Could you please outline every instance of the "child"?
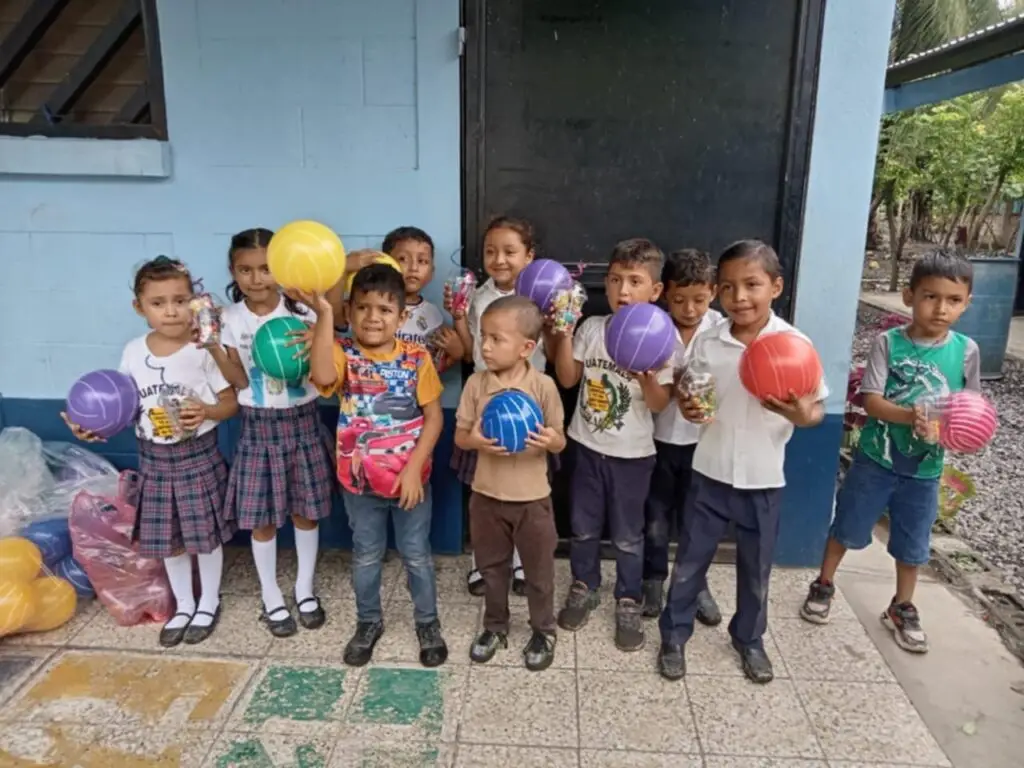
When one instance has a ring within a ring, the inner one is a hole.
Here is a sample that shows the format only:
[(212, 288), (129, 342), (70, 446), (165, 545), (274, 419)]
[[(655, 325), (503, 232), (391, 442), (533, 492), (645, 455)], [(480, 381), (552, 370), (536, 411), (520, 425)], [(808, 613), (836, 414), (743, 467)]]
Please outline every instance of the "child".
[(234, 303), (223, 312), (222, 344), (210, 348), (227, 380), (237, 389), (243, 424), (229, 478), (224, 510), (245, 530), (252, 531), (251, 546), (263, 600), (262, 620), (275, 637), (289, 637), (298, 630), (294, 619), (285, 602), (277, 581), (277, 531), (291, 517), (298, 563), (294, 594), (300, 624), (308, 630), (322, 626), (327, 618), (313, 587), (319, 540), (318, 521), (331, 515), (332, 461), (320, 437), (316, 389), (310, 381), (289, 384), (266, 376), (253, 364), (252, 341), (260, 327), (272, 318), (291, 317), (312, 322), (312, 313), (281, 293), (269, 271), (266, 250), (273, 233), (265, 229), (250, 229), (233, 236), (229, 251), (229, 267), (233, 280), (226, 290)]
[(881, 617), (901, 649), (922, 654), (929, 648), (913, 599), (918, 568), (929, 561), (931, 529), (937, 517), (944, 453), (921, 407), (928, 399), (964, 389), (980, 392), (980, 351), (975, 341), (951, 329), (970, 303), (973, 275), (971, 263), (961, 256), (934, 252), (923, 255), (915, 264), (903, 300), (912, 310), (911, 324), (883, 332), (874, 340), (860, 387), (869, 418), (861, 433), (857, 454), (840, 491), (819, 577), (812, 584), (800, 615), (812, 623), (827, 624), (834, 590), (833, 577), (847, 549), (861, 549), (871, 544), (874, 525), (887, 510), (891, 522), (888, 549), (896, 564), (896, 594)]
[[(546, 669), (553, 662), (555, 645), (554, 588), (554, 553), (557, 541), (548, 475), (548, 453), (560, 453), (565, 447), (563, 406), (555, 382), (528, 362), (542, 334), (543, 318), (535, 303), (522, 296), (506, 296), (493, 301), (481, 314), (480, 350), (487, 369), (472, 375), (464, 388), (456, 418), (455, 445), (478, 456), (469, 504), (471, 541), (485, 586), (484, 630), (472, 645), (470, 659), (481, 664), (491, 660), (499, 647), (506, 647), (509, 624), (508, 598), (510, 567), (515, 546), (523, 554), (532, 637), (523, 651), (526, 668), (535, 671)], [(545, 424), (528, 437), (526, 451), (512, 455), (482, 435), (481, 418), (486, 404), (497, 393), (513, 387), (531, 396), (541, 407)]]
[[(223, 544), (231, 540), (237, 525), (224, 513), (223, 502), (229, 470), (217, 447), (217, 423), (233, 417), (238, 408), (234, 392), (208, 351), (192, 343), (192, 317), (189, 304), (193, 294), (193, 281), (182, 262), (161, 256), (142, 265), (134, 277), (135, 311), (145, 318), (152, 331), (127, 343), (118, 370), (133, 377), (142, 403), (135, 430), (139, 449), (139, 479), (134, 537), (141, 557), (162, 559), (176, 603), (175, 613), (162, 629), (158, 640), (163, 647), (200, 643), (212, 634), (220, 617), (220, 584), (223, 567)], [(197, 556), (201, 590), (198, 609), (194, 598), (191, 554)], [(66, 413), (61, 416), (80, 440), (96, 441), (101, 439), (69, 421)]]
[(405, 287), (402, 275), (386, 264), (372, 264), (356, 271), (349, 301), (351, 336), (336, 343), (333, 336), (334, 318), (330, 303), (324, 296), (301, 296), (317, 313), (311, 352), (311, 378), (325, 396), (337, 393), (341, 400), (337, 436), (337, 469), (353, 539), (353, 580), (357, 611), (357, 627), (343, 654), (346, 664), (365, 666), (384, 630), (380, 594), (383, 557), (386, 549), (389, 516), (393, 524), (397, 547), (404, 561), (412, 603), (422, 665), (435, 668), (446, 661), (448, 653), (438, 618), (435, 573), (430, 546), (431, 500), (429, 484), (431, 457), (442, 428), (441, 382), (425, 347), (397, 339), (395, 334), (405, 318)]
[(785, 482), (783, 471), (785, 449), (795, 426), (808, 427), (821, 422), (827, 390), (823, 380), (814, 394), (761, 403), (746, 391), (739, 379), (739, 363), (745, 348), (761, 334), (798, 331), (773, 313), (770, 305), (783, 289), (779, 258), (771, 247), (757, 240), (746, 240), (728, 247), (719, 258), (717, 281), (719, 301), (729, 318), (697, 337), (687, 361), (690, 371), (712, 375), (718, 409), (710, 419), (695, 396), (679, 398), (682, 412), (687, 421), (704, 425), (693, 458), (692, 480), (686, 498), (683, 520), (666, 606), (659, 620), (662, 642), (658, 659), (660, 672), (666, 679), (677, 680), (685, 675), (684, 646), (691, 635), (699, 597), (718, 544), (731, 523), (735, 523), (737, 543), (737, 611), (728, 626), (733, 645), (741, 658), (745, 675), (758, 684), (773, 680), (772, 663), (764, 651), (763, 638), (767, 623), (768, 586), (779, 523), (780, 502)]
[[(632, 372), (621, 369), (613, 362), (603, 341), (607, 316), (594, 316), (582, 322), (572, 339), (569, 334), (550, 334), (558, 382), (567, 390), (583, 381), (568, 434), (574, 442), (574, 466), (571, 483), (571, 521), (573, 536), (570, 552), (573, 581), (565, 605), (557, 617), (559, 626), (573, 632), (587, 623), (590, 611), (599, 604), (601, 537), (607, 521), (616, 553), (616, 646), (623, 651), (641, 650), (645, 641), (641, 610), (644, 531), (643, 509), (655, 463), (654, 416), (669, 404), (673, 372), (670, 364), (658, 371)], [(662, 253), (652, 241), (638, 238), (620, 242), (612, 252), (604, 285), (612, 313), (630, 304), (656, 301), (661, 293)]]
[[(674, 520), (677, 531), (682, 532), (682, 515), (686, 493), (689, 485), (693, 455), (701, 428), (684, 420), (679, 409), (670, 405), (655, 416), (655, 435), (656, 461), (645, 509), (645, 536), (643, 570), (643, 613), (645, 617), (657, 617), (662, 610), (663, 584), (668, 575), (668, 556), (670, 531)], [(722, 315), (709, 306), (715, 297), (714, 268), (707, 253), (692, 249), (683, 249), (669, 254), (662, 273), (664, 300), (676, 326), (678, 336), (673, 365), (678, 374), (696, 336), (721, 321)], [(715, 626), (721, 622), (720, 611), (706, 584), (698, 596), (697, 618), (706, 625)]]
[[(452, 312), (451, 295), (446, 285), (444, 304), (446, 310), (453, 315), (455, 330), (464, 345), (466, 361), (474, 363), (474, 373), (487, 370), (480, 342), (480, 319), (489, 304), (501, 297), (513, 295), (517, 276), (535, 258), (535, 240), (532, 226), (526, 221), (503, 216), (492, 219), (484, 233), (484, 268), (488, 278), (475, 292), (467, 312)], [(451, 465), (463, 483), (471, 485), (477, 456), (472, 452), (463, 451), (457, 447), (453, 452)], [(518, 595), (525, 595), (526, 583), (519, 553), (517, 548), (513, 554), (513, 570), (512, 591)], [(485, 587), (474, 557), (471, 569), (467, 576), (467, 588), (472, 595), (483, 595)], [(543, 345), (539, 343), (529, 359), (539, 371), (545, 371), (546, 361)]]

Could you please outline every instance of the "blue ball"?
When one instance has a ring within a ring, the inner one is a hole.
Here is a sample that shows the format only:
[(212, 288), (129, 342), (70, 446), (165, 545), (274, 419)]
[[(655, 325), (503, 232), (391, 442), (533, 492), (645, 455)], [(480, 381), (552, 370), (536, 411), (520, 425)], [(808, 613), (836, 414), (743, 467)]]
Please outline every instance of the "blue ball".
[(530, 396), (519, 390), (509, 389), (497, 393), (485, 406), (482, 416), (482, 434), (489, 439), (497, 439), (498, 444), (511, 453), (522, 452), (526, 447), (526, 441), (529, 432), (536, 432), (544, 423), (542, 412), (538, 404)]
[(20, 535), (36, 544), (42, 555), (44, 563), (52, 569), (58, 562), (71, 555), (72, 551), (72, 545), (67, 518), (52, 519), (37, 521), (28, 525), (21, 531)]
[(68, 556), (58, 562), (54, 569), (55, 575), (67, 581), (72, 585), (79, 597), (86, 598), (93, 598), (95, 594), (88, 576), (82, 566), (72, 557)]

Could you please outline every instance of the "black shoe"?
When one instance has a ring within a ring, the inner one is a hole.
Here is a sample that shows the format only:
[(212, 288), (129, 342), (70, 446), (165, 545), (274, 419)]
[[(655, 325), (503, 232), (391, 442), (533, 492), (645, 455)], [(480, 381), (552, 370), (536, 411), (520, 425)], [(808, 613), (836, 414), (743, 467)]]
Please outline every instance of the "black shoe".
[(659, 616), (662, 610), (663, 592), (663, 581), (659, 580), (648, 580), (643, 582), (642, 589), (642, 594), (643, 616), (649, 618), (655, 618)]
[(830, 610), (835, 592), (834, 584), (822, 582), (819, 577), (811, 584), (806, 598), (800, 609), (800, 616), (808, 622), (816, 624), (828, 624), (830, 617)]
[(929, 647), (927, 637), (922, 628), (919, 615), (915, 606), (909, 602), (897, 604), (894, 597), (887, 610), (881, 617), (882, 622), (893, 634), (894, 639), (899, 647), (911, 653), (926, 653)]
[[(323, 626), (326, 621), (326, 616), (318, 597), (312, 596), (301, 601), (297, 604), (299, 621), (304, 628), (308, 630), (314, 630)], [(311, 602), (316, 606), (311, 610), (303, 610), (303, 606), (308, 606)]]
[(477, 569), (471, 569), (467, 575), (467, 589), (470, 594), (477, 597), (483, 596), (485, 591), (485, 584)]
[(638, 651), (644, 647), (645, 637), (641, 607), (635, 600), (628, 598), (623, 598), (618, 601), (616, 608), (615, 646), (620, 650), (628, 652)]
[(448, 649), (442, 635), (440, 621), (436, 620), (423, 624), (417, 624), (416, 633), (420, 648), (420, 662), (425, 668), (437, 667), (443, 664), (448, 658)]
[(523, 567), (513, 568), (513, 574), (511, 590), (513, 594), (522, 597), (526, 597), (526, 582)]
[[(219, 604), (214, 614), (198, 609), (193, 617), (193, 622), (188, 625), (183, 638), (184, 643), (190, 645), (195, 645), (200, 643), (212, 635), (218, 623), (221, 612), (221, 608)], [(211, 617), (211, 624), (204, 626), (199, 626), (194, 623), (195, 617), (201, 615)]]
[(553, 662), (556, 642), (556, 636), (553, 632), (549, 634), (538, 631), (534, 631), (530, 640), (523, 651), (525, 666), (529, 671), (542, 671), (548, 668)]
[(774, 676), (772, 663), (763, 648), (757, 647), (744, 647), (737, 645), (734, 640), (733, 647), (740, 656), (744, 673), (753, 683), (765, 684), (773, 680)]
[(697, 605), (696, 619), (706, 626), (716, 626), (722, 622), (722, 615), (718, 605), (708, 589), (704, 589), (698, 594)]
[(684, 646), (680, 645), (662, 643), (658, 655), (658, 669), (662, 677), (668, 680), (677, 681), (683, 678), (686, 673), (686, 666), (684, 650)]
[(597, 590), (589, 590), (586, 584), (580, 581), (576, 581), (571, 585), (565, 605), (558, 615), (557, 622), (560, 627), (568, 631), (575, 631), (581, 628), (587, 623), (591, 611), (599, 605), (600, 599)]
[(470, 656), (471, 660), (477, 663), (487, 663), (493, 658), (499, 648), (508, 648), (507, 635), (504, 633), (490, 631), (485, 629), (475, 640), (470, 650)]
[(269, 611), (265, 608), (259, 620), (266, 625), (273, 636), (279, 638), (286, 638), (294, 635), (297, 631), (297, 627), (294, 619), (291, 614), (285, 606), (283, 605)]
[(194, 615), (180, 612), (177, 613), (168, 620), (168, 624), (176, 618), (181, 617), (188, 619), (186, 623), (180, 627), (174, 628), (168, 628), (166, 624), (161, 630), (159, 636), (159, 642), (161, 646), (169, 648), (179, 645), (183, 640), (187, 629)]
[(345, 647), (343, 658), (346, 665), (360, 667), (368, 663), (371, 659), (374, 648), (385, 630), (382, 620), (374, 622), (358, 622), (355, 632)]

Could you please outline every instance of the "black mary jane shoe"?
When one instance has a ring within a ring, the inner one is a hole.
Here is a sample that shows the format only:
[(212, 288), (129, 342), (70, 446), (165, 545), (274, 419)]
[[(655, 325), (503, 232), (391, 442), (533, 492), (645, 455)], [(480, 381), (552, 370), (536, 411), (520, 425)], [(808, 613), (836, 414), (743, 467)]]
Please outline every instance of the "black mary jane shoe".
[(268, 611), (265, 609), (260, 617), (260, 621), (266, 625), (273, 636), (279, 638), (286, 638), (294, 635), (297, 631), (295, 620), (284, 604), (272, 610)]
[(180, 627), (172, 628), (168, 628), (166, 623), (159, 633), (159, 644), (164, 647), (169, 648), (179, 645), (183, 640), (193, 616), (194, 615), (181, 612), (174, 614), (167, 624), (180, 616), (189, 620)]
[(211, 617), (212, 621), (208, 626), (201, 626), (190, 623), (185, 632), (183, 640), (185, 644), (191, 645), (195, 645), (200, 643), (207, 639), (214, 631), (218, 623), (221, 612), (220, 605), (213, 615), (207, 611), (197, 610), (193, 618), (193, 623), (196, 616), (201, 615)]
[[(298, 615), (299, 621), (304, 628), (308, 630), (314, 630), (323, 626), (326, 620), (326, 615), (317, 596), (313, 596), (298, 602)], [(307, 605), (314, 602), (315, 608), (310, 611), (303, 610), (303, 606)]]

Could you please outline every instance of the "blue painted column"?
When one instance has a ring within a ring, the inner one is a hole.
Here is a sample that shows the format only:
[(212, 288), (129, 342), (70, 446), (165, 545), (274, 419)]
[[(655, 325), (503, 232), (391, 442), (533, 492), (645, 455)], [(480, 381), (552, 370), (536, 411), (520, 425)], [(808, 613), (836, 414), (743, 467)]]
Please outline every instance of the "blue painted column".
[(826, 5), (802, 242), (795, 289), (794, 323), (811, 337), (821, 356), (830, 390), (824, 423), (815, 429), (797, 430), (787, 450), (786, 472), (788, 482), (776, 559), (780, 564), (814, 566), (819, 563), (831, 518), (846, 391), (864, 255), (864, 248), (875, 163), (894, 0), (863, 0), (859, 2), (831, 2)]

